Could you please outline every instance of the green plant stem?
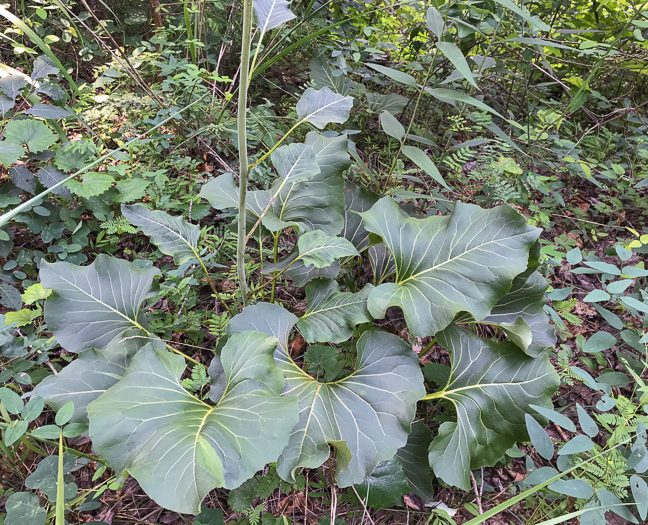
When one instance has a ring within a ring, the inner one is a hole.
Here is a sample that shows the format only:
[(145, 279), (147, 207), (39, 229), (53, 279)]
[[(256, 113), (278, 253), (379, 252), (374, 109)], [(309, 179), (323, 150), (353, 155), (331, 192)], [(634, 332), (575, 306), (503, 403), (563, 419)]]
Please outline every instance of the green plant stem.
[(245, 268), (246, 222), (246, 196), (249, 173), (247, 146), (246, 112), (248, 88), (249, 66), (251, 38), (252, 14), (252, 0), (243, 0), (244, 4), (243, 15), (242, 42), (238, 102), (237, 117), (238, 147), (240, 171), (239, 184), (239, 200), (237, 254), (237, 271), (243, 306), (248, 306), (248, 293)]
[(65, 486), (64, 477), (63, 444), (63, 435), (61, 431), (59, 438), (59, 444), (58, 449), (59, 453), (58, 458), (57, 487), (56, 493), (55, 516), (55, 525), (65, 525), (65, 503), (64, 490)]
[(262, 162), (277, 149), (280, 144), (300, 125), (305, 121), (303, 119), (298, 122), (285, 134), (279, 139), (277, 143), (273, 146), (255, 162), (248, 166), (248, 170), (250, 171)]
[(230, 315), (234, 315), (232, 311), (226, 303), (218, 291), (215, 284), (210, 275), (205, 265), (197, 251), (194, 247), (190, 245), (191, 248), (195, 256), (201, 265), (204, 272), (207, 277), (210, 287), (220, 302)]
[[(199, 365), (203, 364), (196, 360), (171, 346), (170, 344), (166, 343), (166, 347), (173, 352), (183, 357), (187, 360)], [(146, 334), (150, 336), (154, 335), (148, 330), (144, 328), (141, 324), (134, 320), (130, 319), (134, 326), (139, 329), (146, 333)]]
[[(45, 444), (56, 447), (58, 446), (58, 442), (54, 441), (35, 435), (34, 436), (32, 432), (23, 436), (26, 440), (33, 439)], [(71, 448), (67, 451), (78, 457), (82, 457), (102, 464), (106, 464), (105, 461), (100, 459), (95, 456), (78, 451)], [(0, 422), (0, 428), (5, 430), (9, 425), (5, 423)], [(30, 449), (32, 450), (40, 455), (43, 453), (34, 449)], [(45, 458), (50, 454), (44, 454)]]
[[(274, 232), (273, 235), (274, 239), (273, 262), (276, 263), (278, 258), (278, 250), (279, 232)], [(270, 302), (273, 303), (275, 302), (276, 280), (272, 281), (271, 297)]]
[(300, 260), (300, 257), (298, 257), (289, 264), (282, 270), (275, 275), (274, 275), (272, 279), (270, 279), (264, 283), (253, 289), (250, 293), (253, 293), (263, 288), (269, 284), (273, 283), (282, 275), (294, 264), (299, 260)]
[(30, 208), (39, 200), (44, 198), (54, 190), (62, 186), (69, 181), (112, 156), (116, 153), (135, 143), (173, 119), (180, 114), (199, 102), (211, 93), (207, 92), (195, 101), (174, 113), (147, 131), (135, 137), (123, 145), (111, 151), (77, 171), (61, 181), (48, 188), (39, 194), (0, 216), (0, 227), (4, 226), (11, 219), (22, 212)]

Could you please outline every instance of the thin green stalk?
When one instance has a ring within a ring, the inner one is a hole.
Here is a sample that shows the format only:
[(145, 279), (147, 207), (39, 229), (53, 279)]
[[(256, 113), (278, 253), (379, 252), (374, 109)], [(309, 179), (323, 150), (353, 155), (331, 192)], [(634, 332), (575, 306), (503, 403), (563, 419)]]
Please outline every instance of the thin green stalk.
[(237, 251), (237, 271), (243, 306), (248, 306), (248, 294), (245, 267), (246, 221), (246, 196), (249, 173), (247, 147), (246, 113), (248, 85), (252, 18), (252, 0), (244, 0), (241, 58), (237, 115), (238, 147), (240, 171), (239, 184), (239, 205)]
[(222, 297), (218, 291), (205, 265), (197, 251), (193, 246), (189, 245), (200, 264), (208, 280), (210, 287), (220, 302), (230, 315), (234, 315), (231, 310)]
[[(276, 263), (278, 258), (278, 250), (279, 232), (273, 232), (274, 241), (274, 245), (273, 256), (274, 254), (273, 262)], [(276, 279), (272, 281), (271, 297), (270, 302), (273, 303), (275, 302)]]
[(94, 161), (32, 198), (13, 209), (0, 216), (0, 227), (4, 226), (11, 219), (22, 212), (30, 208), (39, 200), (44, 198), (54, 190), (60, 187), (69, 181), (122, 150), (145, 137), (147, 135), (159, 128), (206, 97), (211, 93), (207, 92), (195, 101), (174, 113), (147, 131), (141, 134), (129, 141), (124, 145), (113, 150)]
[(185, 0), (184, 5), (184, 17), (188, 40), (193, 64), (197, 66), (196, 48), (195, 43), (193, 40), (193, 32), (191, 22), (191, 15), (189, 9), (189, 4), (190, 0)]
[(65, 497), (64, 490), (65, 486), (64, 477), (63, 444), (63, 435), (61, 431), (59, 438), (59, 445), (58, 449), (59, 453), (58, 458), (57, 487), (56, 493), (55, 516), (55, 525), (65, 525)]

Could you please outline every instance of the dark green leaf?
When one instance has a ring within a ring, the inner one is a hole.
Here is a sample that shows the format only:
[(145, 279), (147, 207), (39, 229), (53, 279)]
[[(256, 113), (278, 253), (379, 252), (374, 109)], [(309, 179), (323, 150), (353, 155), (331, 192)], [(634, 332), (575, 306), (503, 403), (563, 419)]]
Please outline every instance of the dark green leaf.
[(362, 500), (366, 506), (376, 509), (387, 508), (400, 504), (402, 500), (403, 495), (408, 492), (409, 486), (403, 470), (403, 467), (398, 457), (393, 458), (379, 463), (374, 472), (361, 483), (355, 486), (358, 495)]
[(5, 506), (7, 513), (5, 520), (4, 525), (45, 525), (46, 517), (46, 510), (40, 507), (38, 496), (32, 493), (26, 492), (18, 492), (11, 495), (6, 501)]

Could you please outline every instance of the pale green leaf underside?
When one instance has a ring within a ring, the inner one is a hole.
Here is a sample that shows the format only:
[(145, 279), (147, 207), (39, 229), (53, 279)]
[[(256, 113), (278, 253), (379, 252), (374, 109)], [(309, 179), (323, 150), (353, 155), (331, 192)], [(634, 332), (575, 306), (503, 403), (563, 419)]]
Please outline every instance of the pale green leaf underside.
[(123, 339), (116, 339), (111, 342), (106, 349), (89, 349), (82, 352), (76, 359), (57, 374), (46, 377), (35, 389), (35, 394), (43, 398), (48, 405), (56, 411), (72, 400), (74, 404), (74, 410), (71, 422), (87, 422), (86, 406), (119, 381), (124, 374), (133, 356), (146, 344), (151, 342), (155, 348), (164, 349), (165, 345), (161, 340), (138, 336), (134, 336)]
[(329, 123), (343, 123), (348, 119), (350, 111), (353, 105), (353, 97), (339, 95), (327, 87), (317, 90), (309, 87), (303, 94), (297, 104), (296, 109), (299, 120), (309, 122), (321, 130)]
[(438, 435), (431, 444), (429, 458), (436, 475), (447, 483), (469, 491), (470, 485), (469, 471), (482, 466), (495, 464), (514, 443), (528, 438), (525, 422), (525, 413), (533, 412), (529, 404), (551, 407), (551, 396), (559, 383), (559, 379), (547, 356), (532, 358), (524, 354), (512, 343), (500, 343), (480, 338), (469, 332), (452, 325), (437, 336), (439, 343), (451, 352), (451, 375), (448, 383), (442, 390), (429, 397), (451, 401), (456, 411), (457, 423), (446, 422), (441, 425)]
[(310, 179), (321, 172), (312, 146), (304, 144), (295, 143), (290, 145), (281, 147), (274, 151), (271, 156), (272, 161), (277, 171), (285, 183), (301, 182)]
[(153, 268), (144, 270), (126, 261), (100, 254), (91, 265), (83, 267), (63, 262), (52, 263), (42, 262), (40, 276), (43, 287), (53, 289), (53, 294), (47, 300), (44, 311), (45, 319), (56, 340), (69, 352), (79, 352), (89, 348), (104, 348), (114, 339), (130, 328), (145, 324), (140, 313), (140, 305), (150, 295), (154, 278), (160, 274), (159, 269)]
[(297, 244), (300, 258), (306, 266), (312, 265), (318, 268), (324, 268), (329, 266), (336, 260), (345, 257), (350, 257), (360, 255), (352, 243), (343, 237), (334, 237), (321, 230), (314, 230), (305, 233), (300, 236)]
[(141, 227), (143, 231), (158, 247), (162, 253), (173, 256), (176, 264), (180, 265), (196, 257), (196, 250), (201, 228), (186, 221), (181, 217), (174, 217), (161, 210), (152, 210), (140, 205), (122, 205), (121, 209), (124, 216), (133, 224)]
[(296, 285), (303, 288), (309, 281), (318, 277), (335, 278), (339, 273), (341, 268), (341, 264), (339, 260), (335, 261), (329, 266), (322, 268), (318, 268), (313, 265), (305, 265), (302, 259), (298, 259), (299, 255), (296, 249), (288, 255), (275, 263), (271, 262), (265, 262), (262, 273), (267, 274), (279, 271), (285, 270), (285, 275), (291, 278)]
[(393, 457), (397, 450), (405, 444), (417, 402), (425, 393), (417, 356), (403, 340), (393, 335), (380, 332), (366, 332), (357, 342), (356, 371), (346, 378), (333, 383), (320, 383), (304, 372), (287, 356), (288, 335), (298, 318), (278, 305), (262, 303), (246, 308), (229, 323), (228, 334), (251, 329), (275, 336), (279, 341), (275, 356), (286, 377), (286, 389), (284, 395), (297, 397), (299, 401), (300, 420), (293, 430), (289, 443), (278, 462), (277, 469), (281, 477), (287, 480), (294, 480), (295, 471), (300, 467), (318, 468), (329, 456), (329, 444), (337, 449), (337, 480), (342, 487), (358, 483), (374, 471), (379, 462)]
[(258, 379), (258, 360), (271, 355), (276, 345), (276, 340), (256, 332), (247, 332), (232, 337), (222, 350), (221, 359), (227, 382), (225, 393), (216, 406), (211, 406), (190, 395), (179, 383), (185, 367), (184, 358), (167, 352), (146, 347), (136, 354), (122, 380), (89, 405), (90, 433), (96, 451), (116, 472), (129, 471), (153, 500), (176, 512), (198, 514), (202, 500), (209, 491), (220, 485), (233, 490), (269, 462), (275, 461), (286, 443), (290, 430), (297, 420), (295, 399), (280, 396), (282, 388), (272, 389)]
[(290, 2), (286, 0), (254, 0), (253, 4), (256, 14), (257, 23), (261, 30), (262, 35), (267, 31), (280, 26), (296, 17), (289, 9)]
[(477, 206), (458, 202), (451, 214), (420, 219), (404, 217), (396, 203), (389, 198), (383, 198), (369, 211), (362, 214), (366, 229), (382, 237), (384, 243), (394, 256), (396, 271), (395, 282), (378, 285), (370, 294), (368, 306), (373, 318), (383, 318), (388, 307), (399, 306), (403, 311), (408, 325), (415, 335), (422, 337), (436, 334), (450, 323), (457, 313), (467, 311), (479, 321), (487, 316), (500, 298), (508, 291), (514, 278), (526, 269), (530, 249), (541, 231), (527, 225), (523, 217), (507, 206), (484, 210)]
[(300, 319), (297, 326), (305, 340), (310, 343), (317, 342), (329, 342), (338, 343), (348, 340), (352, 335), (356, 325), (373, 320), (367, 309), (367, 298), (372, 288), (371, 284), (367, 285), (358, 293), (340, 292), (338, 284), (333, 279), (315, 279), (306, 288), (306, 293), (308, 304), (308, 308), (306, 312)]

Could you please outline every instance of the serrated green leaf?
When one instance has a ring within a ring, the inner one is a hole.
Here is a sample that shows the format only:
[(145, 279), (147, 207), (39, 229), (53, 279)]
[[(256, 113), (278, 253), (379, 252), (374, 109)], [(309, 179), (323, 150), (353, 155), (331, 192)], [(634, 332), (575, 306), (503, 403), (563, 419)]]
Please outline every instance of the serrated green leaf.
[(19, 144), (5, 140), (0, 140), (0, 163), (6, 167), (8, 167), (17, 161), (25, 154), (24, 148)]
[(359, 255), (359, 253), (350, 241), (343, 237), (334, 237), (321, 230), (315, 230), (304, 233), (300, 236), (297, 243), (299, 256), (306, 266), (312, 265), (318, 268), (324, 268), (329, 266), (336, 260), (345, 257), (350, 257)]
[(320, 383), (302, 371), (289, 357), (287, 345), (289, 333), (297, 321), (295, 316), (278, 305), (261, 303), (244, 309), (242, 313), (234, 317), (228, 327), (228, 335), (250, 329), (275, 336), (280, 343), (274, 356), (286, 377), (286, 396), (298, 396), (300, 416), (299, 422), (294, 428), (288, 445), (277, 463), (277, 470), (283, 480), (294, 481), (295, 472), (300, 467), (318, 467), (330, 456), (329, 444), (335, 448), (337, 455), (337, 481), (342, 487), (361, 482), (380, 462), (391, 458), (406, 442), (417, 401), (424, 393), (423, 380), (417, 356), (402, 339), (382, 332), (366, 332), (358, 339), (355, 372), (345, 378), (332, 383)]
[(149, 236), (162, 253), (173, 256), (176, 264), (181, 265), (193, 258), (197, 257), (197, 245), (200, 235), (200, 228), (186, 221), (181, 217), (174, 217), (161, 210), (151, 210), (141, 205), (121, 205), (122, 214), (133, 224), (141, 227), (143, 232)]
[(110, 189), (115, 180), (108, 172), (90, 172), (83, 175), (81, 180), (72, 179), (65, 184), (65, 185), (71, 192), (80, 197), (88, 199), (101, 194)]
[(37, 117), (47, 119), (55, 119), (55, 120), (67, 118), (76, 115), (71, 110), (57, 106), (46, 104), (37, 103), (32, 105), (33, 106), (23, 113)]
[[(45, 166), (40, 168), (36, 175), (40, 183), (47, 188), (50, 188), (68, 177), (60, 171), (52, 166)], [(52, 193), (57, 194), (66, 199), (70, 199), (72, 196), (70, 190), (63, 185), (53, 190)]]
[(376, 509), (389, 508), (401, 503), (403, 495), (408, 492), (409, 488), (400, 459), (396, 457), (379, 463), (374, 472), (363, 481), (355, 486), (358, 495), (362, 500), (366, 506)]
[(27, 80), (23, 76), (19, 75), (8, 75), (0, 80), (0, 90), (8, 97), (13, 101), (17, 98), (23, 88), (28, 84)]
[(383, 318), (388, 307), (397, 306), (403, 310), (409, 328), (419, 337), (433, 335), (448, 325), (456, 314), (463, 311), (468, 312), (477, 320), (484, 319), (509, 289), (514, 278), (526, 269), (530, 249), (539, 235), (539, 230), (528, 226), (524, 218), (507, 205), (485, 211), (477, 206), (457, 202), (451, 215), (430, 217), (425, 219), (405, 218), (396, 203), (388, 198), (383, 198), (368, 212), (362, 214), (366, 230), (381, 236), (395, 258), (396, 270), (395, 283), (380, 284), (370, 293), (368, 305), (370, 313), (376, 318)]
[(46, 288), (43, 288), (42, 283), (36, 283), (28, 287), (26, 291), (20, 296), (25, 304), (30, 305), (45, 299), (51, 295), (52, 291)]
[(151, 342), (154, 348), (164, 349), (165, 345), (158, 339), (152, 339), (144, 337), (131, 337), (123, 339), (115, 339), (104, 349), (88, 349), (81, 353), (78, 358), (64, 368), (56, 375), (49, 376), (36, 386), (35, 392), (38, 396), (42, 397), (50, 407), (57, 411), (64, 405), (70, 401), (74, 402), (74, 410), (69, 422), (87, 422), (86, 409), (89, 403), (96, 399), (109, 388), (117, 383), (124, 374), (133, 356), (146, 344)]
[(335, 93), (327, 87), (317, 90), (309, 87), (303, 94), (297, 104), (296, 109), (299, 120), (309, 122), (321, 130), (329, 123), (344, 123), (348, 119), (350, 111), (353, 106), (353, 97), (343, 96)]
[(286, 443), (291, 429), (297, 420), (295, 398), (281, 396), (282, 385), (273, 389), (263, 382), (263, 372), (273, 372), (276, 368), (271, 357), (277, 340), (255, 331), (233, 335), (223, 348), (220, 358), (227, 381), (226, 391), (216, 406), (211, 406), (190, 395), (179, 383), (186, 364), (182, 357), (147, 346), (135, 355), (123, 379), (87, 407), (94, 449), (117, 472), (128, 470), (152, 499), (177, 512), (198, 514), (203, 497), (215, 487), (236, 488), (269, 462), (275, 461)]
[(367, 309), (367, 298), (372, 288), (371, 284), (366, 286), (358, 293), (340, 292), (338, 284), (333, 279), (316, 279), (306, 286), (306, 293), (308, 308), (296, 325), (307, 342), (327, 342), (340, 343), (350, 338), (356, 325), (373, 320)]
[(38, 153), (46, 150), (56, 143), (57, 137), (44, 122), (30, 119), (13, 120), (6, 125), (4, 137), (6, 141), (16, 144), (24, 144), (33, 153)]
[(140, 307), (143, 301), (151, 296), (154, 277), (160, 275), (158, 268), (142, 269), (127, 261), (100, 254), (90, 266), (82, 267), (63, 262), (52, 263), (42, 262), (40, 275), (43, 286), (52, 289), (54, 293), (46, 302), (45, 317), (49, 329), (61, 345), (70, 352), (80, 352), (89, 348), (105, 348), (114, 339), (130, 328), (146, 327), (146, 321), (141, 314)]
[(13, 310), (20, 310), (22, 306), (21, 295), (17, 289), (11, 285), (0, 280), (0, 303), (7, 308)]
[(442, 424), (430, 448), (429, 460), (437, 476), (448, 483), (469, 491), (470, 483), (469, 472), (479, 467), (496, 463), (516, 441), (528, 439), (524, 415), (532, 411), (530, 404), (551, 407), (551, 395), (559, 384), (559, 379), (547, 356), (532, 358), (524, 354), (512, 343), (499, 343), (479, 338), (470, 332), (451, 326), (437, 336), (439, 343), (450, 351), (452, 367), (450, 380), (442, 390), (426, 397), (432, 399), (445, 399), (453, 404), (457, 413), (457, 422), (447, 422)]
[(32, 72), (31, 79), (35, 81), (43, 78), (47, 78), (51, 74), (56, 74), (60, 71), (49, 58), (45, 56), (39, 56), (34, 60)]

